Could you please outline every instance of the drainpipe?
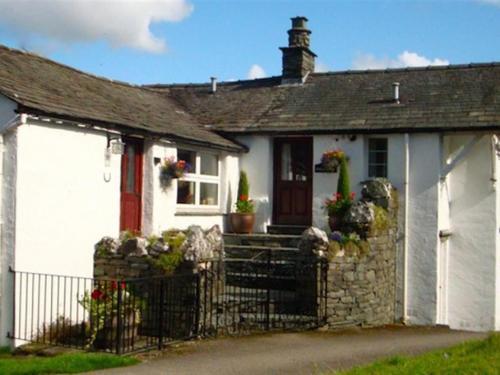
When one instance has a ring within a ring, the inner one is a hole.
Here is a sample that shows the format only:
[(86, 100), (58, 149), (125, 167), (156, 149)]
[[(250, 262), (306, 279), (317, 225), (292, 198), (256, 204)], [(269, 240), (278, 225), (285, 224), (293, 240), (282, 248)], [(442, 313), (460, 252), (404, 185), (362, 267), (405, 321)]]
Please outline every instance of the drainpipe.
[(404, 227), (403, 250), (403, 263), (404, 261), (403, 270), (403, 323), (407, 325), (408, 318), (407, 314), (408, 298), (408, 287), (407, 289), (408, 281), (408, 234), (409, 202), (409, 166), (410, 162), (409, 143), (409, 134), (405, 132), (404, 137), (404, 208)]
[(492, 183), (493, 191), (496, 191), (497, 175), (497, 168), (496, 164), (497, 158), (497, 154), (498, 138), (496, 134), (495, 134), (491, 136), (491, 164), (492, 162), (491, 171), (491, 179)]

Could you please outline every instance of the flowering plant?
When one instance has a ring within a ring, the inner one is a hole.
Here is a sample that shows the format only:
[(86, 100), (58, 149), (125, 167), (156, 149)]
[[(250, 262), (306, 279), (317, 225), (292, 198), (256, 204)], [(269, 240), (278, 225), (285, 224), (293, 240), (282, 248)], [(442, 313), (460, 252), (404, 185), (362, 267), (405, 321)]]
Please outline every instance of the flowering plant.
[(121, 321), (126, 321), (130, 324), (136, 324), (140, 323), (141, 315), (142, 300), (132, 295), (127, 289), (127, 285), (125, 281), (119, 282), (115, 280), (111, 281), (99, 281), (91, 292), (86, 291), (82, 299), (77, 302), (89, 313), (91, 323), (88, 344), (89, 348), (93, 344), (99, 334), (103, 332), (105, 337), (107, 336), (105, 330), (111, 328), (118, 320), (119, 317)]
[(248, 199), (248, 195), (243, 195), (243, 194), (239, 196), (239, 198), (236, 203), (236, 212), (239, 213), (253, 213), (254, 211), (254, 205), (253, 200)]
[(168, 179), (177, 178), (182, 178), (185, 174), (190, 172), (192, 166), (184, 160), (178, 160), (176, 161), (174, 157), (168, 157), (170, 158), (165, 158), (163, 163), (161, 167), (161, 174), (163, 178), (170, 178)]
[(332, 196), (332, 198), (327, 198), (324, 203), (324, 208), (327, 213), (329, 217), (337, 217), (342, 218), (344, 215), (351, 206), (355, 197), (355, 193), (351, 192), (347, 197), (343, 197), (342, 193), (337, 193)]
[(325, 169), (333, 171), (337, 171), (336, 170), (340, 163), (342, 159), (346, 157), (344, 151), (340, 150), (341, 149), (337, 149), (335, 150), (331, 150), (327, 151), (322, 154), (321, 163)]

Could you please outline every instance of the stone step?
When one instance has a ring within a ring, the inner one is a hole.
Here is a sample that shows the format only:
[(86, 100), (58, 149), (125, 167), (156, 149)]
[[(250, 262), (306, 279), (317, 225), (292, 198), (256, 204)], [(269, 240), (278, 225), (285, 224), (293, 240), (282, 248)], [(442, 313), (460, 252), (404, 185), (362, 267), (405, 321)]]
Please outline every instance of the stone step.
[(295, 235), (281, 235), (259, 234), (237, 234), (229, 233), (224, 235), (224, 243), (228, 245), (260, 246), (264, 246), (269, 248), (288, 247), (297, 247), (301, 236)]
[(300, 236), (308, 227), (309, 226), (297, 225), (268, 225), (267, 228), (268, 234), (272, 234), (293, 235), (298, 235)]
[(267, 260), (268, 254), (270, 251), (272, 260), (278, 260), (295, 259), (298, 254), (298, 249), (295, 247), (279, 247), (239, 245), (225, 244), (224, 246), (225, 254), (226, 258), (231, 259), (244, 259)]

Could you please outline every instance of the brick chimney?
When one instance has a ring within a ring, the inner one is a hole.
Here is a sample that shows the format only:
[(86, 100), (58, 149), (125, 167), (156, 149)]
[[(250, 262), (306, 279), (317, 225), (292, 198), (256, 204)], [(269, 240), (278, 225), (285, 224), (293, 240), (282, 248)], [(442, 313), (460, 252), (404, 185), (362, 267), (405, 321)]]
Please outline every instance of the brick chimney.
[(288, 47), (282, 47), (280, 48), (283, 54), (282, 63), (282, 83), (303, 83), (308, 74), (314, 72), (315, 59), (316, 55), (309, 49), (311, 31), (307, 27), (307, 23), (308, 19), (305, 17), (296, 17), (291, 18), (292, 24), (292, 28), (288, 32), (289, 37), (288, 39), (289, 43)]

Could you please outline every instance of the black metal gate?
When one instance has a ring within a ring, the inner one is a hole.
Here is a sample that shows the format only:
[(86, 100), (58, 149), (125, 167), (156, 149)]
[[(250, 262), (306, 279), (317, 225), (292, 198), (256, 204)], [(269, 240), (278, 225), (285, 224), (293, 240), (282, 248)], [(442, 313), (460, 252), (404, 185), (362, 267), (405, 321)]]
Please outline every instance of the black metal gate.
[(221, 334), (239, 335), (258, 331), (276, 329), (307, 329), (322, 325), (326, 320), (327, 274), (327, 263), (316, 259), (295, 257), (286, 259), (270, 249), (251, 259), (234, 259), (222, 261), (209, 261), (199, 264), (196, 272), (140, 279), (110, 280), (12, 271), (14, 282), (13, 307), (13, 326), (9, 336), (22, 342), (34, 342), (112, 352), (119, 354), (160, 347), (176, 341)]

